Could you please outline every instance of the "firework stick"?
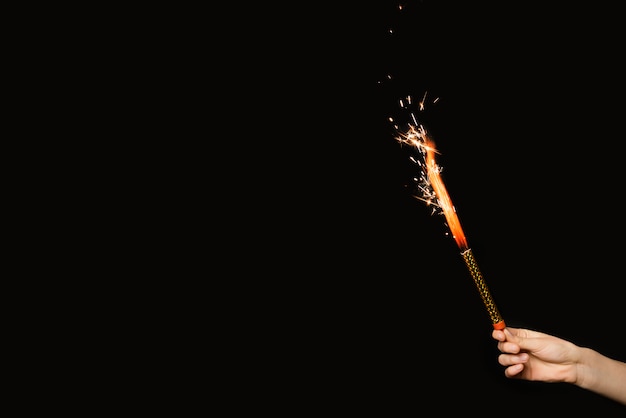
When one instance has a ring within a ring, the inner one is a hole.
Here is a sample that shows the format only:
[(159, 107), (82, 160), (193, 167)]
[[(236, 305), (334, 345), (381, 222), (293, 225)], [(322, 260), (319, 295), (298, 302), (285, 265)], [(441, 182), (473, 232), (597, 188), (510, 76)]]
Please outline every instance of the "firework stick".
[[(475, 259), (472, 251), (468, 246), (467, 240), (461, 226), (460, 222), (444, 185), (437, 171), (430, 170), (431, 181), (438, 197), (438, 201), (444, 210), (444, 214), (458, 246), (461, 250), (461, 254), (471, 275), (483, 301), (495, 329), (503, 329), (505, 325), (495, 304), (487, 285), (482, 276)], [(433, 167), (431, 163), (430, 167)]]
[(461, 253), (462, 256), (470, 272), (472, 277), (490, 317), (494, 329), (504, 329), (506, 325), (499, 312), (486, 283), (483, 279), (482, 275), (478, 267), (472, 251), (470, 248)]
[(478, 267), (472, 251), (469, 246), (455, 209), (444, 183), (440, 175), (440, 168), (435, 162), (435, 151), (434, 143), (426, 138), (425, 142), (426, 146), (426, 164), (427, 176), (431, 186), (436, 194), (438, 203), (442, 209), (448, 225), (461, 252), (461, 254), (469, 270), (487, 310), (493, 325), (494, 329), (503, 329), (505, 325), (496, 306), (489, 290)]
[(423, 178), (422, 190), (427, 191), (427, 198), (419, 198), (430, 204), (436, 204), (442, 211), (449, 227), (483, 301), (493, 325), (494, 329), (505, 329), (505, 324), (478, 267), (472, 251), (469, 247), (466, 237), (447, 189), (440, 175), (441, 169), (435, 161), (436, 148), (434, 143), (428, 136), (422, 126), (418, 129), (413, 127), (407, 135), (397, 138), (402, 142), (410, 144), (418, 149), (424, 156), (424, 163), (422, 167), (425, 172)]

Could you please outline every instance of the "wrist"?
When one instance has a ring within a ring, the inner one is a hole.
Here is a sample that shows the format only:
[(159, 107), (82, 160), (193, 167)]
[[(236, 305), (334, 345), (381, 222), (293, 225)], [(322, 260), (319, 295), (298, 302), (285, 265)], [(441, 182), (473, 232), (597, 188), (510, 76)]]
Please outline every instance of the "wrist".
[(582, 388), (589, 389), (595, 385), (594, 381), (598, 378), (596, 375), (597, 367), (595, 365), (599, 360), (598, 358), (599, 354), (595, 351), (589, 348), (583, 347), (576, 347), (577, 353), (575, 357), (575, 374), (572, 383)]

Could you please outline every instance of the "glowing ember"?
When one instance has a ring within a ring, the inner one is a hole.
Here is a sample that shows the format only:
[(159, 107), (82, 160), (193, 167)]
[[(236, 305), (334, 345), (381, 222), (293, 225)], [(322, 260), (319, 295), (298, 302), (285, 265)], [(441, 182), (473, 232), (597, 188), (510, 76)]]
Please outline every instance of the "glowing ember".
[[(406, 133), (400, 135), (396, 138), (400, 143), (409, 145), (415, 148), (423, 157), (419, 160), (411, 159), (421, 167), (421, 177), (416, 179), (420, 196), (415, 196), (437, 210), (435, 211), (443, 214), (469, 271), (479, 292), (495, 329), (503, 329), (506, 325), (496, 305), (477, 265), (472, 251), (469, 247), (456, 212), (441, 176), (442, 168), (436, 164), (435, 157), (438, 153), (432, 139), (428, 136), (424, 127), (416, 122), (413, 113), (412, 116), (414, 122)], [(426, 94), (418, 105), (423, 111)], [(404, 101), (401, 101), (400, 105), (404, 107)], [(410, 103), (410, 97), (406, 101)]]
[(412, 146), (420, 152), (424, 157), (424, 162), (412, 160), (422, 167), (422, 175), (418, 182), (418, 186), (421, 196), (415, 196), (419, 199), (439, 209), (444, 215), (451, 232), (459, 248), (462, 250), (468, 249), (468, 244), (455, 209), (453, 205), (441, 176), (441, 167), (437, 165), (434, 155), (438, 153), (432, 140), (427, 134), (423, 126), (411, 126), (407, 133), (397, 137), (398, 141)]

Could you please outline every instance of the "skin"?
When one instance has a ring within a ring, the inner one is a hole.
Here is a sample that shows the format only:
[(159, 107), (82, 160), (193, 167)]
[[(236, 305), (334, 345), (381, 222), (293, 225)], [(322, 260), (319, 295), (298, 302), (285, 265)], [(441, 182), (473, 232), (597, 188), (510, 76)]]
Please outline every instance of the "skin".
[(578, 346), (573, 343), (551, 335), (527, 329), (507, 327), (502, 330), (492, 330), (492, 337), (499, 342), (497, 346), (501, 353), (498, 358), (498, 363), (505, 367), (505, 377), (532, 381), (553, 382), (566, 382), (594, 392), (622, 404), (626, 405), (626, 363), (605, 356), (589, 348)]

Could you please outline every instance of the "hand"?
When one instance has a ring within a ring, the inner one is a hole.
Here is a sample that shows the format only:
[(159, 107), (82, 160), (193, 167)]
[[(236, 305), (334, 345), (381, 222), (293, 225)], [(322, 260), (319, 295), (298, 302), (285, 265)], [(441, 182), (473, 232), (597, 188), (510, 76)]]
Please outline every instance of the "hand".
[(492, 337), (498, 341), (498, 348), (501, 352), (498, 358), (499, 364), (506, 367), (505, 376), (509, 378), (516, 378), (535, 381), (576, 383), (577, 377), (577, 366), (580, 348), (572, 343), (557, 337), (543, 333), (524, 329), (507, 327), (502, 330), (493, 330)]

